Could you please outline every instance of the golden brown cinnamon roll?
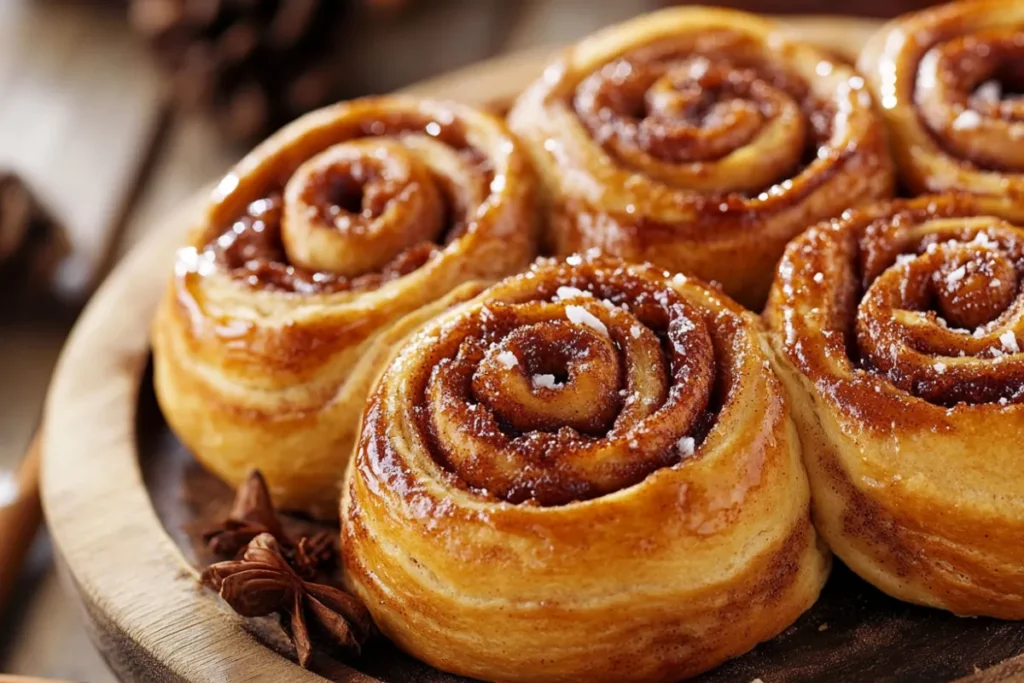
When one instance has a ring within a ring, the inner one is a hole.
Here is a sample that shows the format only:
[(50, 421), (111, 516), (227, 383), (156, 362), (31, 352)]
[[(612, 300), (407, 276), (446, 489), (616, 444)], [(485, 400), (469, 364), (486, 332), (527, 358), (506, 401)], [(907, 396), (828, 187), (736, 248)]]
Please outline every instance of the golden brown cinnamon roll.
[(254, 466), (263, 472), (279, 506), (333, 516), (337, 514), (338, 484), (353, 443), (368, 389), (391, 345), (421, 321), (479, 289), (455, 289), (473, 280), (495, 280), (525, 267), (534, 255), (534, 177), (522, 150), (497, 118), (463, 106), (401, 97), (382, 97), (343, 103), (300, 119), (255, 149), (222, 182), (178, 258), (172, 284), (156, 318), (153, 333), (156, 390), (169, 424), (205, 467), (234, 485)]
[(373, 392), (342, 497), (342, 540), (348, 585), (364, 600), (382, 631), (408, 652), (440, 669), (491, 681), (671, 681), (703, 671), (780, 632), (814, 601), (828, 573), (828, 560), (810, 524), (808, 491), (796, 437), (780, 387), (767, 361), (768, 343), (757, 318), (706, 285), (645, 266), (573, 256), (563, 263), (547, 261), (482, 293), (423, 327), (397, 354)]
[(573, 47), (521, 96), (510, 115), (510, 125), (528, 146), (546, 185), (551, 247), (558, 255), (596, 247), (608, 253), (721, 282), (726, 292), (748, 306), (759, 307), (764, 301), (775, 265), (787, 241), (808, 226), (866, 200), (892, 197), (892, 172), (882, 130), (861, 77), (829, 55), (782, 36), (773, 23), (738, 11), (706, 8), (676, 8), (650, 14), (597, 33)]
[(913, 193), (961, 191), (1002, 200), (1001, 213), (1024, 218), (1024, 100), (1019, 96), (1024, 86), (1024, 5), (1018, 0), (974, 0), (953, 3), (902, 16), (886, 25), (866, 44), (858, 63), (876, 97), (891, 133), (892, 146), (905, 184)]
[(913, 602), (944, 608), (960, 614), (1024, 619), (1024, 448), (1019, 437), (1024, 420), (1024, 289), (1024, 230), (995, 216), (992, 203), (966, 197), (940, 196), (895, 202), (849, 213), (832, 223), (819, 225), (793, 241), (782, 258), (766, 312), (774, 343), (782, 358), (780, 374), (790, 393), (810, 478), (816, 525), (836, 553), (857, 573), (891, 595)]

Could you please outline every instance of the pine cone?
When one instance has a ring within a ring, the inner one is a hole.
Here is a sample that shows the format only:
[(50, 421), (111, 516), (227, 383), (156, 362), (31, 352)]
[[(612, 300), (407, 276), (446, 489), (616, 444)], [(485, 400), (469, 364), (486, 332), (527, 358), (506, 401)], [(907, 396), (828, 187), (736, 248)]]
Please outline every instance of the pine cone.
[(9, 313), (9, 304), (62, 295), (58, 281), (58, 269), (63, 259), (70, 253), (71, 247), (67, 236), (58, 222), (42, 207), (28, 187), (17, 175), (0, 171), (0, 291), (5, 292), (0, 298), (0, 312)]
[(251, 143), (299, 115), (336, 99), (340, 86), (338, 76), (332, 73), (328, 62), (342, 23), (352, 8), (352, 0), (131, 0), (131, 24), (148, 40), (161, 66), (170, 74), (174, 97), (181, 106), (210, 112), (227, 140), (242, 143)]

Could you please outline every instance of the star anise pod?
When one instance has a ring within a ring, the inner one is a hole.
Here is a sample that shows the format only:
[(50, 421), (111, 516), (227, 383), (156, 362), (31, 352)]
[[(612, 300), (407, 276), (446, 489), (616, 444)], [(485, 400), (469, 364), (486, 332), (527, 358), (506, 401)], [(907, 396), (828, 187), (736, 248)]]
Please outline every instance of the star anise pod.
[(201, 579), (202, 583), (212, 588), (241, 616), (252, 617), (279, 614), (283, 628), (296, 647), (300, 665), (307, 667), (311, 658), (314, 643), (322, 643), (341, 648), (357, 656), (371, 632), (372, 623), (368, 612), (359, 600), (337, 588), (303, 580), (286, 559), (279, 544), (270, 533), (260, 533), (248, 544), (241, 559), (217, 563), (204, 570)]
[(303, 578), (310, 579), (320, 571), (330, 571), (336, 564), (338, 553), (336, 534), (325, 531), (320, 531), (310, 536), (301, 537), (288, 556), (292, 565)]
[(253, 470), (237, 491), (234, 503), (227, 519), (217, 527), (203, 533), (203, 538), (211, 552), (221, 557), (236, 558), (257, 535), (268, 532), (278, 543), (285, 558), (303, 579), (312, 579), (318, 572), (331, 570), (338, 556), (333, 534), (323, 531), (296, 540), (286, 533), (273, 503), (264, 478), (258, 470)]
[(274, 507), (264, 478), (258, 470), (252, 470), (242, 485), (237, 489), (236, 496), (228, 518), (217, 527), (204, 533), (203, 538), (212, 552), (220, 556), (235, 557), (257, 536), (262, 533), (269, 533), (280, 542), (290, 545), (291, 541), (286, 535)]

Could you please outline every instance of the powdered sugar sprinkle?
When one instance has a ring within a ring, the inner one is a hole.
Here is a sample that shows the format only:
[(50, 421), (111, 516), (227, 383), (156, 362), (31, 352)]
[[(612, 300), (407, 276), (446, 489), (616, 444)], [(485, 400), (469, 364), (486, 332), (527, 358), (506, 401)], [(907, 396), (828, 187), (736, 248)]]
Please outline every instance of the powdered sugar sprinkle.
[(952, 127), (955, 130), (969, 130), (976, 129), (982, 124), (982, 117), (976, 110), (967, 109), (960, 113), (953, 122)]
[(587, 326), (598, 332), (607, 336), (608, 332), (607, 328), (604, 323), (585, 308), (577, 305), (570, 305), (565, 308), (567, 318), (574, 324)]
[(1009, 330), (1000, 335), (999, 339), (1002, 344), (1004, 349), (1009, 353), (1019, 353), (1020, 349), (1015, 335), (1013, 331)]
[(496, 360), (506, 368), (510, 369), (518, 365), (519, 361), (517, 356), (512, 351), (505, 350), (498, 354)]
[(531, 379), (533, 387), (536, 389), (544, 388), (549, 389), (554, 389), (563, 386), (557, 382), (555, 376), (552, 374), (535, 374)]
[(685, 436), (677, 441), (676, 448), (680, 455), (685, 458), (694, 454), (695, 450), (695, 441), (693, 437)]
[(559, 299), (567, 299), (591, 296), (590, 292), (585, 291), (575, 287), (567, 286), (562, 286), (557, 288), (556, 295)]

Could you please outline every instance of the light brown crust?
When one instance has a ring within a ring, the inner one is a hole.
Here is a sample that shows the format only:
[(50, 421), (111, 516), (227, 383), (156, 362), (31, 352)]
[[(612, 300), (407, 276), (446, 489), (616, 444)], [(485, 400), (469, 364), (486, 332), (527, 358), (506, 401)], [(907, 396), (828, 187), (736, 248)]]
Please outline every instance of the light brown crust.
[[(570, 263), (546, 261), (446, 313), (420, 330), (397, 354), (373, 392), (342, 498), (342, 543), (347, 585), (364, 600), (382, 631), (406, 651), (440, 669), (490, 681), (667, 681), (697, 674), (777, 634), (813, 603), (827, 576), (829, 561), (810, 524), (807, 485), (787, 404), (769, 365), (767, 341), (756, 317), (701, 283), (620, 261), (574, 257)], [(570, 401), (582, 394), (579, 430), (534, 421), (533, 402)], [(559, 379), (555, 389), (539, 384), (521, 395), (517, 377), (533, 378), (548, 373)], [(565, 346), (568, 360), (548, 344), (566, 326), (581, 336)], [(494, 439), (466, 461), (459, 454), (461, 440)], [(704, 359), (684, 373), (677, 352)], [(596, 350), (599, 338), (610, 339), (616, 351), (610, 358)], [(610, 394), (616, 402), (613, 416), (604, 415), (601, 403)], [(572, 323), (573, 306), (594, 317)], [(603, 386), (608, 367), (616, 369), (614, 387)], [(518, 427), (493, 419), (515, 413)], [(658, 359), (638, 362), (648, 350)], [(698, 349), (709, 339), (711, 356)]]
[(1018, 91), (1024, 82), (1019, 66), (1024, 58), (1024, 46), (1019, 39), (1024, 27), (1024, 6), (1017, 0), (964, 0), (905, 15), (886, 24), (865, 46), (857, 63), (875, 96), (890, 133), (891, 143), (904, 183), (912, 193), (968, 192), (1001, 201), (1001, 214), (1024, 218), (1024, 107), (1018, 97), (1003, 98), (1002, 91), (1007, 85)]
[(556, 255), (596, 248), (632, 261), (648, 261), (661, 267), (720, 282), (727, 293), (751, 308), (763, 304), (776, 263), (787, 241), (811, 224), (863, 202), (893, 196), (893, 175), (882, 128), (861, 78), (834, 57), (783, 36), (772, 22), (738, 11), (708, 8), (675, 8), (657, 12), (599, 32), (572, 47), (521, 96), (509, 116), (510, 126), (527, 144), (544, 181), (549, 218), (549, 240)]
[[(963, 196), (928, 196), (850, 212), (830, 223), (817, 226), (792, 242), (782, 259), (765, 314), (780, 359), (779, 373), (790, 395), (811, 483), (816, 526), (839, 557), (861, 576), (900, 599), (946, 609), (959, 614), (1024, 619), (1024, 549), (1019, 541), (1024, 530), (1024, 456), (1019, 435), (1024, 412), (1024, 358), (1018, 347), (1024, 336), (1024, 230), (998, 217), (1000, 203)], [(973, 327), (961, 329), (956, 320), (968, 320)]]
[(450, 293), (464, 283), (492, 281), (526, 267), (535, 252), (534, 205), (535, 180), (524, 152), (499, 119), (464, 106), (394, 95), (346, 102), (308, 115), (261, 144), (225, 177), (179, 255), (174, 276), (153, 324), (156, 392), (168, 422), (201, 463), (229, 483), (238, 484), (250, 468), (260, 468), (279, 507), (336, 516), (339, 481), (350, 453), (369, 387), (390, 347), (417, 325), (456, 301), (476, 294), (472, 286)]

